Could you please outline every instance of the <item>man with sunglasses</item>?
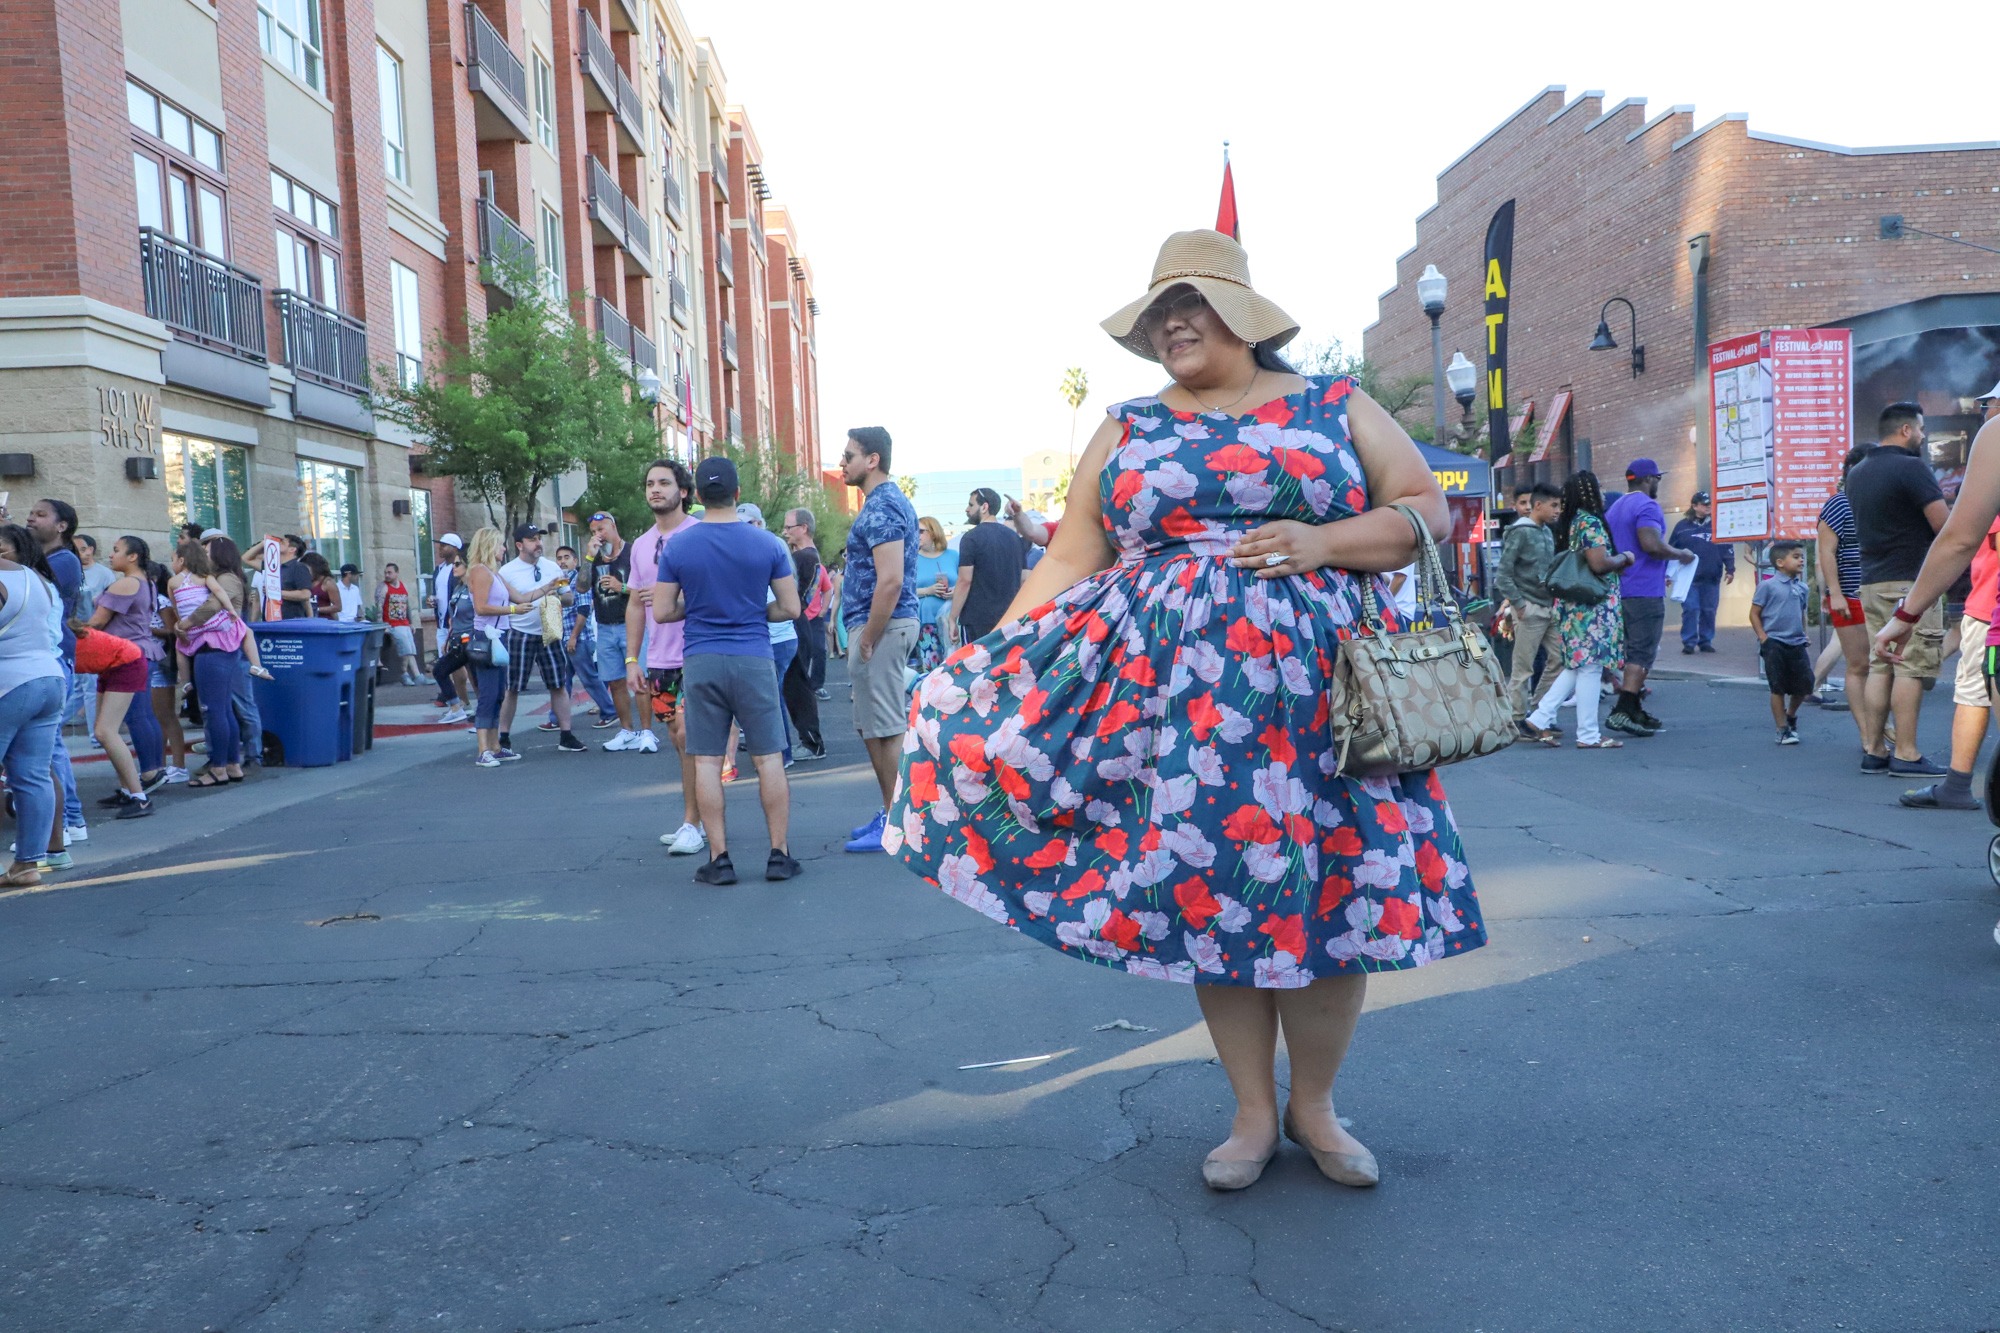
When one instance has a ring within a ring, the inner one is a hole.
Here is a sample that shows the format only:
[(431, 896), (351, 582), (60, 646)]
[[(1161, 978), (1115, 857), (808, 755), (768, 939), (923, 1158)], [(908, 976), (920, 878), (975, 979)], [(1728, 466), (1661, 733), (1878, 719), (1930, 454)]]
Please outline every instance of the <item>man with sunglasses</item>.
[(639, 733), (646, 728), (628, 683), (626, 669), (628, 653), (627, 616), (631, 570), (631, 548), (620, 533), (615, 516), (600, 510), (589, 517), (590, 538), (585, 547), (592, 616), (595, 622), (595, 664), (597, 674), (611, 693), (619, 732), (601, 747), (613, 752), (643, 748)]

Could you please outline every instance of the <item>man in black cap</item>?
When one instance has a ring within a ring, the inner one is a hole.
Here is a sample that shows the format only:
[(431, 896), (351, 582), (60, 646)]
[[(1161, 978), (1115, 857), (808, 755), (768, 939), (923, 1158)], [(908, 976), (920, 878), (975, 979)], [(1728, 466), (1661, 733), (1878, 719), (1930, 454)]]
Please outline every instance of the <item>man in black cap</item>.
[(765, 879), (788, 880), (802, 869), (788, 851), (789, 791), (782, 755), (786, 740), (783, 710), (768, 624), (797, 619), (801, 608), (794, 565), (782, 542), (763, 528), (744, 522), (737, 512), (739, 485), (735, 464), (723, 457), (703, 458), (695, 470), (696, 492), (704, 507), (698, 523), (660, 551), (651, 607), (656, 623), (685, 625), (685, 651), (681, 678), (687, 753), (695, 759), (697, 799), (711, 859), (694, 873), (697, 882), (721, 886), (738, 882), (728, 851), (722, 771), (732, 721), (740, 729), (743, 749), (752, 756), (771, 844)]
[(1704, 490), (1692, 495), (1686, 515), (1676, 525), (1669, 537), (1669, 545), (1694, 553), (1697, 568), (1684, 603), (1680, 634), (1683, 654), (1714, 652), (1713, 641), (1721, 585), (1734, 582), (1735, 554), (1732, 543), (1716, 543), (1713, 537), (1711, 496)]
[(501, 749), (510, 749), (510, 730), (520, 696), (538, 669), (549, 694), (560, 732), (557, 750), (566, 753), (584, 753), (587, 749), (572, 732), (572, 707), (567, 686), (568, 664), (561, 638), (559, 609), (550, 617), (544, 614), (543, 603), (552, 599), (556, 607), (571, 605), (575, 596), (566, 575), (555, 562), (542, 559), (542, 529), (530, 522), (514, 529), (515, 558), (497, 571), (510, 596), (510, 620), (506, 635), (508, 689), (500, 710), (499, 724)]

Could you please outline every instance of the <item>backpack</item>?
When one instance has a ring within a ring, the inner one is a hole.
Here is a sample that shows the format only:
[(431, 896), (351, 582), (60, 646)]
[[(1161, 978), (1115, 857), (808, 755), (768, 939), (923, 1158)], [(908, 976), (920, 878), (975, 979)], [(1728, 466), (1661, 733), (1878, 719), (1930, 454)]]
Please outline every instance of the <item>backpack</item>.
[(827, 599), (832, 590), (832, 579), (823, 561), (818, 567), (812, 594), (804, 613), (807, 619), (816, 619), (824, 615)]

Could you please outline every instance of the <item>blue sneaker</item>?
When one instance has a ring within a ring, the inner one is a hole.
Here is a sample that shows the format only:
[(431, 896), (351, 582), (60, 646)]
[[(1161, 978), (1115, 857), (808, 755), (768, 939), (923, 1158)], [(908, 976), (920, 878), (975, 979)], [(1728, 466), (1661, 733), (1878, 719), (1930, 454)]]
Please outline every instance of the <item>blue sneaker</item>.
[(879, 811), (867, 822), (850, 830), (850, 840), (862, 839), (872, 832), (878, 833), (884, 827), (886, 820), (886, 811)]
[(886, 825), (886, 813), (879, 813), (870, 823), (857, 832), (854, 838), (845, 844), (845, 851), (851, 853), (878, 853), (884, 850), (882, 839), (883, 832)]

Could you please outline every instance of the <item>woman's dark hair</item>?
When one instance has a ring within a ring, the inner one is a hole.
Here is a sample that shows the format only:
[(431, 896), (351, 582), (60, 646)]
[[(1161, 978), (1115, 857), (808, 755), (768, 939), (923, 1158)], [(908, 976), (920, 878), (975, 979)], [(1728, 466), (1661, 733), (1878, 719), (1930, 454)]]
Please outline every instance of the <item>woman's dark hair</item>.
[(171, 598), (170, 582), (171, 570), (167, 565), (156, 561), (148, 561), (145, 567), (148, 577), (158, 596)]
[(130, 554), (135, 556), (142, 570), (150, 568), (152, 562), (149, 544), (143, 539), (134, 535), (126, 534), (119, 537), (114, 544), (122, 543)]
[(316, 578), (326, 578), (332, 575), (331, 566), (324, 557), (317, 552), (306, 552), (299, 558)]
[(1301, 373), (1283, 357), (1277, 349), (1259, 341), (1252, 349), (1253, 362), (1258, 368), (1279, 373), (1296, 374)]
[(223, 536), (210, 539), (206, 546), (214, 573), (218, 575), (232, 575), (240, 580), (246, 579), (240, 549), (231, 538)]
[(11, 549), (15, 562), (27, 567), (52, 583), (54, 579), (41, 544), (26, 527), (18, 524), (9, 523), (0, 526), (0, 544), (4, 544)]
[(64, 528), (61, 539), (64, 549), (74, 550), (74, 541), (79, 523), (77, 512), (74, 507), (64, 501), (50, 497), (41, 497), (41, 502), (48, 504)]
[[(1556, 541), (1558, 549), (1565, 550), (1570, 549), (1573, 520), (1579, 512), (1586, 512), (1602, 520), (1605, 509), (1598, 480), (1593, 472), (1580, 469), (1569, 477), (1562, 488), (1563, 512), (1556, 526)], [(1616, 553), (1607, 531), (1606, 546), (1611, 553)]]

